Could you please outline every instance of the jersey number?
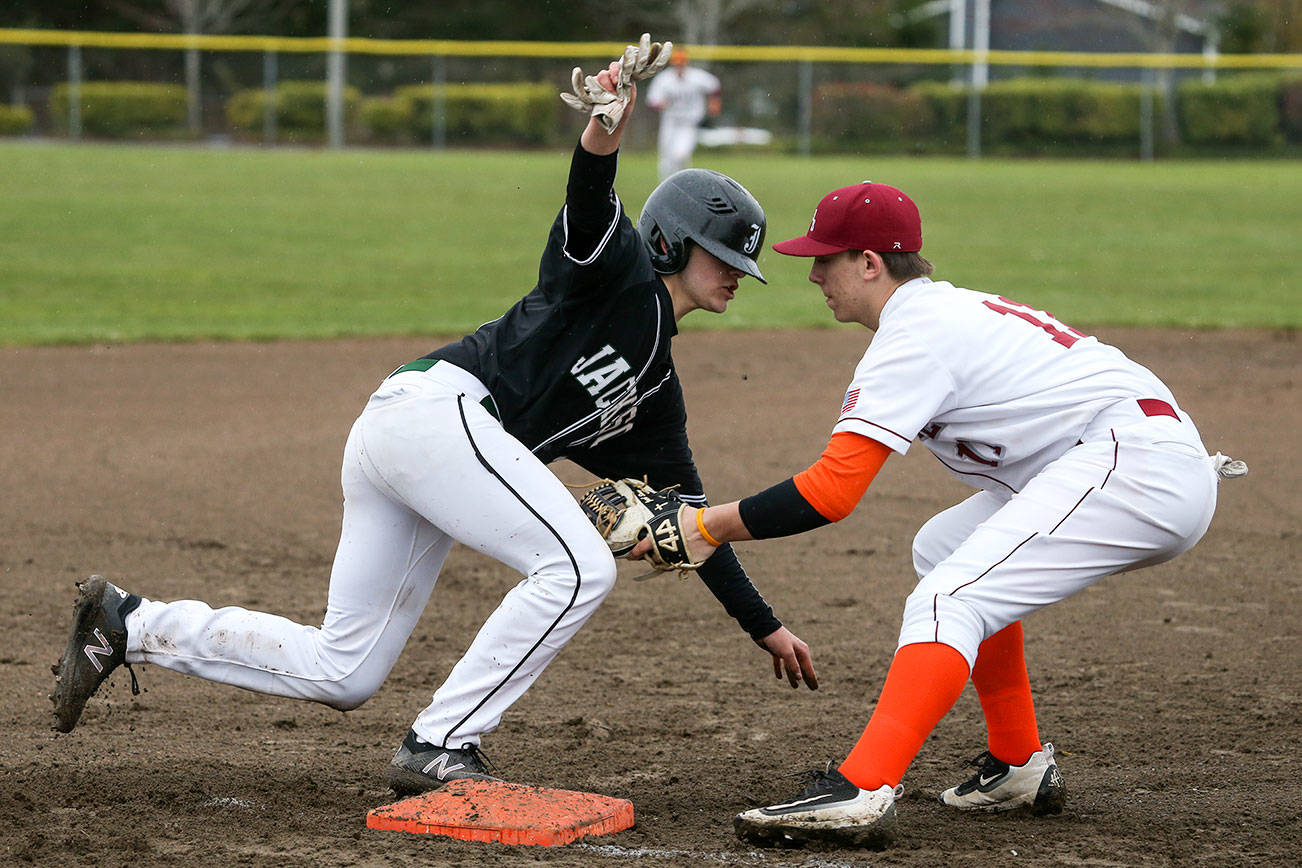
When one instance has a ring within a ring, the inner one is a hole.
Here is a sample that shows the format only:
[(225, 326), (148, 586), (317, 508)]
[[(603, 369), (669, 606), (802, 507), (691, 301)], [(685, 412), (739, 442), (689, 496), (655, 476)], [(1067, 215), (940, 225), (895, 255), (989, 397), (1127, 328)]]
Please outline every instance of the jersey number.
[(998, 300), (1004, 304), (998, 304), (989, 300), (982, 302), (986, 307), (1002, 315), (1011, 314), (1043, 330), (1050, 335), (1053, 341), (1065, 347), (1069, 348), (1078, 340), (1087, 336), (1058, 321), (1050, 314), (1000, 296)]

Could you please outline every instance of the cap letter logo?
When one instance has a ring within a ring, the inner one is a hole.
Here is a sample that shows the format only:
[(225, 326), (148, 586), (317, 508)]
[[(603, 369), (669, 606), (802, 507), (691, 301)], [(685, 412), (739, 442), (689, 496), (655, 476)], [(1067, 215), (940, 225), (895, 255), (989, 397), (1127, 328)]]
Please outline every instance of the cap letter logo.
[(894, 241), (893, 249), (901, 249), (901, 242), (896, 241), (895, 243)]
[(750, 231), (745, 240), (743, 246), (744, 252), (749, 255), (753, 255), (758, 247), (761, 229), (759, 225), (751, 223)]
[(817, 208), (812, 217), (808, 233), (812, 234), (813, 231), (816, 224), (817, 216)]

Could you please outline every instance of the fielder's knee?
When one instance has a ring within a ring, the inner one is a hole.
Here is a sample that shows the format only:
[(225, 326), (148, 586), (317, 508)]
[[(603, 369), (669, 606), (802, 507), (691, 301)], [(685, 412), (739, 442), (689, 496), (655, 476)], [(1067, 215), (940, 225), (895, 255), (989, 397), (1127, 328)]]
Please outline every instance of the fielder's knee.
[(963, 655), (970, 668), (975, 665), (979, 646), (986, 636), (984, 619), (972, 605), (962, 599), (927, 588), (925, 580), (907, 597), (898, 645), (933, 642), (949, 645)]

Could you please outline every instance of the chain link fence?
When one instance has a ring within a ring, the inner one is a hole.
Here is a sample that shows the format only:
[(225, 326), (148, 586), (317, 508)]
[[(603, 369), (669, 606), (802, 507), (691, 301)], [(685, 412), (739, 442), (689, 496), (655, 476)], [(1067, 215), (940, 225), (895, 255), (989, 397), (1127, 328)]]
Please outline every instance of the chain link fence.
[[(0, 30), (0, 78), (9, 89), (10, 112), (28, 117), (10, 127), (24, 135), (321, 144), (429, 146), (552, 146), (570, 142), (584, 122), (555, 99), (575, 64), (594, 70), (622, 50), (622, 44), (405, 41)], [(701, 46), (692, 48), (692, 61), (710, 68), (723, 82), (724, 111), (702, 144), (767, 148), (803, 154), (842, 151), (967, 153), (1062, 152), (1152, 157), (1181, 143), (1234, 149), (1249, 154), (1291, 154), (1302, 139), (1302, 55), (1129, 54), (768, 46)], [(655, 146), (653, 124), (632, 127), (625, 145), (636, 150)], [(332, 79), (328, 59), (337, 51), (344, 77)], [(511, 135), (492, 135), (493, 122)], [(104, 112), (128, 115), (106, 122)]]

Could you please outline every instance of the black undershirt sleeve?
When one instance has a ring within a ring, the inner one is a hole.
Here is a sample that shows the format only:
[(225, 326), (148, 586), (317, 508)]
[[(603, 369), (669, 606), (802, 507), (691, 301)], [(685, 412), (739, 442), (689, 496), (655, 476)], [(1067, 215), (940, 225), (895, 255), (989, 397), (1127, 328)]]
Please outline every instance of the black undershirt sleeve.
[(740, 517), (748, 532), (756, 539), (765, 539), (802, 533), (831, 523), (801, 495), (792, 478), (788, 479), (756, 494), (743, 499), (738, 504)]
[(616, 175), (618, 153), (603, 156), (589, 153), (580, 145), (576, 145), (567, 186), (566, 205), (567, 236), (566, 251), (573, 259), (581, 261), (588, 259), (607, 232), (616, 213), (613, 185)]
[(730, 545), (726, 543), (715, 551), (698, 570), (699, 577), (724, 608), (750, 636), (753, 640), (758, 641), (781, 627), (782, 623), (774, 614), (772, 608), (754, 586)]

